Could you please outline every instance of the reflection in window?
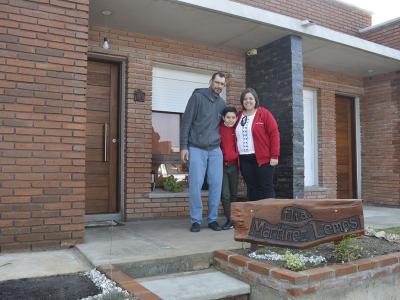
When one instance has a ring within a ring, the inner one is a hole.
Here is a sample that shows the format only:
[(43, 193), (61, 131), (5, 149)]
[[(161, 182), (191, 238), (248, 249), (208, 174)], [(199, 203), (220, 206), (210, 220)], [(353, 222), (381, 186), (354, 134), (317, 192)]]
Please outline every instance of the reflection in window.
[(153, 135), (152, 139), (153, 147), (153, 155), (161, 154), (166, 155), (180, 152), (179, 143), (180, 119), (180, 114), (169, 113), (153, 112), (152, 115)]
[(153, 163), (153, 166), (158, 166), (157, 172), (156, 173), (157, 177), (156, 175), (155, 187), (160, 188), (162, 188), (162, 178), (168, 177), (172, 175), (177, 181), (182, 182), (184, 187), (187, 187), (188, 181), (188, 171), (187, 164), (179, 163), (171, 163), (165, 162), (167, 163), (163, 163), (159, 164)]
[(153, 188), (162, 188), (162, 178), (164, 178), (172, 175), (176, 180), (184, 183), (184, 186), (187, 186), (187, 182), (188, 172), (187, 165), (182, 163), (180, 159), (180, 153), (179, 138), (181, 114), (176, 113), (152, 112), (152, 123), (153, 127), (152, 138), (152, 152), (153, 156), (152, 165), (152, 170)]

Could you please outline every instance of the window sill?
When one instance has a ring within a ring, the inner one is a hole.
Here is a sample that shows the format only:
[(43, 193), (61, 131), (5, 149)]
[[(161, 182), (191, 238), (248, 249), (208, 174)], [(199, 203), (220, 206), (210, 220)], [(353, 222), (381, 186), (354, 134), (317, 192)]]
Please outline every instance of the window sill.
[[(188, 190), (187, 189), (182, 192), (175, 193), (166, 191), (161, 189), (156, 189), (150, 193), (149, 194), (149, 198), (154, 198), (152, 199), (161, 198), (188, 198), (189, 196)], [(201, 196), (208, 196), (208, 191), (202, 191), (201, 194)]]
[(328, 191), (328, 189), (324, 187), (320, 186), (305, 186), (304, 188), (304, 192), (324, 192)]

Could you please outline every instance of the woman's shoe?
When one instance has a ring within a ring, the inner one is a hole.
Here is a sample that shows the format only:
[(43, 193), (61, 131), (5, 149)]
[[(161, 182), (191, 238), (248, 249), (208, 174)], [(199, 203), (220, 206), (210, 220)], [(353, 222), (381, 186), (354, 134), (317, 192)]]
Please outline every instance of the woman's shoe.
[(230, 220), (226, 220), (228, 221), (222, 226), (222, 230), (228, 230), (234, 228), (233, 224)]

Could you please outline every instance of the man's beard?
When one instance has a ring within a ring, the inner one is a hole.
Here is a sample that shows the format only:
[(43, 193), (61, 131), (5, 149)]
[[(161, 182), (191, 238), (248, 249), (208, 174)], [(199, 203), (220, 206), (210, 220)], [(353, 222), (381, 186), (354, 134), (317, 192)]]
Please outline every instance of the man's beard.
[(219, 95), (222, 91), (222, 89), (216, 88), (212, 90), (214, 91), (213, 92), (217, 95)]

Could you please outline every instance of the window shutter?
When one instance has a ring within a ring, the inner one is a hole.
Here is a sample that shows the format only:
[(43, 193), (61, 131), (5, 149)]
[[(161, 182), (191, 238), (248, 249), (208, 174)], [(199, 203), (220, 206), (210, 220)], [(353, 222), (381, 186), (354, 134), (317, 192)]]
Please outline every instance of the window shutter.
[[(197, 72), (190, 69), (184, 69), (169, 67), (171, 68), (165, 67), (157, 66), (153, 68), (152, 93), (152, 111), (158, 111), (183, 113), (186, 107), (188, 101), (195, 88), (202, 88), (209, 87), (209, 83), (212, 73)], [(225, 89), (221, 96), (225, 99)]]

